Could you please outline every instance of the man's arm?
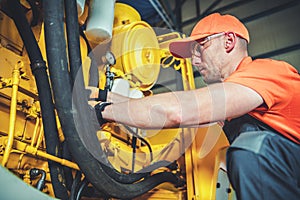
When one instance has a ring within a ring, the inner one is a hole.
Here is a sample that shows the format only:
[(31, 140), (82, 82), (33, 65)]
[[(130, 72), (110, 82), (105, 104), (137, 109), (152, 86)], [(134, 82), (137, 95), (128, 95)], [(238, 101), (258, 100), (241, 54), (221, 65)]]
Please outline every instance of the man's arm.
[(142, 128), (163, 128), (196, 125), (225, 120), (228, 118), (233, 118), (245, 114), (254, 109), (263, 103), (263, 100), (259, 94), (250, 88), (234, 83), (225, 82), (211, 85), (200, 89), (188, 91), (182, 91), (159, 94), (139, 99), (131, 99), (124, 102), (113, 102), (113, 104), (106, 107), (102, 114), (104, 118), (110, 120), (125, 124)]

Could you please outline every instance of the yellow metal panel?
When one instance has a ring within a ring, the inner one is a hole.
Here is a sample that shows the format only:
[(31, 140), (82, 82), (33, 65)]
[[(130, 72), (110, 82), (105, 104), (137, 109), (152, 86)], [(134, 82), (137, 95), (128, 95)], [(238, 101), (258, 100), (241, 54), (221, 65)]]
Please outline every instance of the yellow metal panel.
[[(215, 191), (217, 174), (219, 169), (219, 168), (215, 166), (219, 166), (219, 161), (217, 156), (219, 152), (229, 145), (226, 137), (224, 133), (219, 125), (215, 124), (204, 128), (199, 128), (193, 143), (190, 148), (188, 152), (190, 152), (191, 156), (186, 157), (187, 174), (188, 182), (187, 180), (188, 199), (197, 199), (206, 200), (215, 199)], [(194, 190), (194, 194), (190, 193)]]

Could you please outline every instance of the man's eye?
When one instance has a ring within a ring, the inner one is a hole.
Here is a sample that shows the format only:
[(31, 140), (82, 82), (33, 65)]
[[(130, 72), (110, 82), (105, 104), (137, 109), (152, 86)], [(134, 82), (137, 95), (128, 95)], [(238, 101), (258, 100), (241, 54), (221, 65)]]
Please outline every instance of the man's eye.
[(207, 39), (204, 39), (198, 43), (201, 45), (204, 45), (208, 40)]

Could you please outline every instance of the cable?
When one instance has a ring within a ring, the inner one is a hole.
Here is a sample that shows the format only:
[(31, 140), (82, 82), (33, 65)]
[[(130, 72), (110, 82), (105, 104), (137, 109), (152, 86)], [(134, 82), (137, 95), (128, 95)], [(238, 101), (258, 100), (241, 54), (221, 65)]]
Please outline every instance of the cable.
[(35, 178), (37, 176), (41, 175), (41, 177), (38, 182), (37, 181), (36, 188), (41, 191), (42, 191), (45, 186), (46, 172), (43, 170), (35, 168), (34, 168), (30, 170), (30, 176), (31, 178)]
[(132, 159), (132, 172), (134, 172), (135, 159), (136, 151), (137, 137), (133, 136), (132, 139), (132, 146), (133, 150)]
[(88, 181), (86, 178), (84, 180), (80, 182), (78, 191), (76, 196), (76, 200), (80, 200), (82, 195), (82, 193), (87, 186), (89, 182)]
[(139, 139), (148, 147), (150, 155), (150, 160), (152, 163), (153, 159), (153, 154), (151, 146), (145, 139), (141, 137), (130, 128), (129, 126), (125, 125), (124, 126), (131, 134)]

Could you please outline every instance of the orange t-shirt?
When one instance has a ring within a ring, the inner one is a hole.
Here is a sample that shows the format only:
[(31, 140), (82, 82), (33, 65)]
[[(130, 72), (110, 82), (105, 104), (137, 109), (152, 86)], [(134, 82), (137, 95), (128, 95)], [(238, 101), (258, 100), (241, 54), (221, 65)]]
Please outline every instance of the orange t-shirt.
[(260, 94), (264, 101), (263, 105), (248, 113), (252, 116), (268, 125), (283, 135), (296, 143), (300, 144), (300, 76), (295, 68), (285, 62), (268, 59), (258, 59), (254, 60), (250, 57), (245, 57), (234, 72), (224, 82), (234, 82), (248, 87)]

